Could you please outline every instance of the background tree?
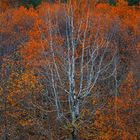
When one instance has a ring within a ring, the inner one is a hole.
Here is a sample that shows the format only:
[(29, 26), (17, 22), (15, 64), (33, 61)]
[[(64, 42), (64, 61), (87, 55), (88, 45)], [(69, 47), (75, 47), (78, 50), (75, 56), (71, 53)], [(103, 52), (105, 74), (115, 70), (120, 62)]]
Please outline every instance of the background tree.
[(128, 0), (128, 5), (131, 6), (135, 5), (139, 5), (140, 1), (138, 0)]
[(33, 7), (37, 7), (40, 3), (41, 5), (42, 0), (21, 0), (21, 4), (27, 6), (28, 8), (31, 4)]

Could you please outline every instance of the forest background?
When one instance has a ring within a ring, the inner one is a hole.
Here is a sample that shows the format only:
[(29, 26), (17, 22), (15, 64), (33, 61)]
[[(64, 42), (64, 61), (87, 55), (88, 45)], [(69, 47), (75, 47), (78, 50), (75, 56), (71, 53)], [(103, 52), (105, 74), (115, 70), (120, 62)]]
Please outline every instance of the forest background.
[(140, 13), (139, 0), (101, 0), (99, 1), (93, 0), (18, 0), (1, 0), (0, 3), (0, 92), (0, 139), (3, 140), (140, 140), (140, 85), (139, 87), (140, 79), (139, 71), (140, 65)]

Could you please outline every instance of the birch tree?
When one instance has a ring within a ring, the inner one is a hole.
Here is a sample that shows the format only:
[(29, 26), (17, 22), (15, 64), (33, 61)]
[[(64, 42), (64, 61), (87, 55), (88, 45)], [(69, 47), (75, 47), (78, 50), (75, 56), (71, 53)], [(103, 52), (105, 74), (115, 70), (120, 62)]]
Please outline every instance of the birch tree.
[[(110, 34), (106, 35), (102, 30), (101, 22), (99, 18), (92, 17), (89, 13), (89, 11), (82, 16), (75, 16), (75, 12), (72, 6), (70, 5), (63, 14), (63, 17), (59, 17), (58, 13), (54, 13), (54, 19), (50, 10), (47, 11), (45, 23), (47, 27), (47, 34), (44, 42), (48, 43), (47, 52), (42, 42), (41, 48), (43, 52), (42, 54), (45, 59), (41, 65), (43, 72), (38, 71), (39, 76), (43, 74), (46, 79), (45, 85), (46, 87), (46, 103), (47, 101), (51, 110), (45, 111), (52, 113), (56, 116), (57, 123), (63, 124), (62, 127), (69, 130), (69, 135), (72, 140), (77, 140), (79, 133), (80, 129), (85, 123), (89, 121), (91, 117), (95, 114), (96, 110), (103, 107), (104, 103), (93, 106), (90, 99), (96, 98), (100, 93), (99, 91), (95, 93), (94, 92), (95, 87), (103, 82), (106, 83), (111, 79), (115, 79), (116, 72), (117, 68), (117, 48), (113, 39), (115, 32), (115, 27)], [(83, 120), (83, 111), (88, 110), (90, 114), (87, 120)], [(110, 92), (114, 90), (117, 84), (113, 84), (114, 87), (110, 87)], [(43, 34), (42, 28), (38, 26), (39, 30), (42, 36)], [(64, 23), (60, 25), (61, 21)]]

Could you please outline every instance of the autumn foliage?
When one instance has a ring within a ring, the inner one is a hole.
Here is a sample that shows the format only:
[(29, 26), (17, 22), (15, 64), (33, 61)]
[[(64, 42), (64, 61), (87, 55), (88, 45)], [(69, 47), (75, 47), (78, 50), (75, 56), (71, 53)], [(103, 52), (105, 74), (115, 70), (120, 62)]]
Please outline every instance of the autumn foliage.
[[(61, 114), (57, 115), (56, 110), (57, 102), (54, 106), (54, 97), (57, 98), (56, 94), (51, 94), (55, 88), (50, 83), (60, 83), (64, 89), (68, 89), (69, 85), (67, 79), (67, 73), (62, 72), (67, 69), (67, 61), (66, 55), (69, 51), (68, 47), (74, 43), (76, 44), (74, 53), (76, 69), (75, 72), (77, 75), (75, 81), (75, 85), (80, 86), (80, 78), (78, 78), (81, 70), (79, 66), (83, 50), (86, 50), (83, 58), (88, 64), (90, 53), (89, 46), (97, 47), (98, 60), (94, 62), (98, 67), (100, 58), (106, 48), (108, 49), (104, 62), (102, 67), (109, 70), (107, 66), (103, 66), (109, 61), (113, 61), (111, 68), (117, 66), (113, 73), (114, 75), (109, 79), (101, 80), (105, 77), (107, 77), (106, 73), (101, 74), (101, 78), (91, 91), (92, 96), (87, 96), (86, 106), (82, 107), (82, 112), (79, 120), (77, 119), (75, 124), (77, 129), (77, 139), (72, 140), (136, 140), (140, 139), (140, 126), (139, 122), (140, 118), (140, 89), (139, 84), (140, 80), (138, 67), (140, 63), (140, 13), (139, 6), (128, 6), (127, 2), (122, 0), (118, 0), (116, 5), (112, 6), (105, 2), (101, 3), (92, 0), (90, 4), (85, 0), (79, 3), (76, 1), (69, 1), (66, 3), (60, 3), (57, 1), (53, 3), (43, 2), (37, 7), (33, 9), (33, 6), (27, 8), (22, 6), (13, 6), (7, 1), (2, 1), (0, 15), (0, 36), (1, 40), (0, 45), (0, 139), (9, 140), (16, 139), (33, 140), (61, 140), (70, 139), (73, 132), (73, 126), (69, 110), (68, 96), (62, 93), (63, 89), (56, 88), (60, 92), (59, 97), (62, 101), (60, 107), (63, 106), (61, 110), (65, 113), (66, 118), (60, 122)], [(112, 60), (114, 53), (117, 57), (117, 59)], [(59, 76), (56, 76), (54, 72), (55, 68), (57, 75), (59, 71)], [(86, 88), (87, 80), (82, 86)], [(67, 44), (69, 38), (72, 44)], [(109, 47), (104, 46), (109, 42)], [(73, 56), (72, 51), (68, 55)], [(85, 66), (88, 72), (90, 68)], [(75, 90), (77, 93), (78, 89), (76, 86)], [(54, 78), (49, 78), (53, 75)], [(94, 112), (91, 114), (91, 109)], [(69, 21), (71, 26), (75, 28), (69, 26)], [(71, 34), (73, 38), (70, 38)]]

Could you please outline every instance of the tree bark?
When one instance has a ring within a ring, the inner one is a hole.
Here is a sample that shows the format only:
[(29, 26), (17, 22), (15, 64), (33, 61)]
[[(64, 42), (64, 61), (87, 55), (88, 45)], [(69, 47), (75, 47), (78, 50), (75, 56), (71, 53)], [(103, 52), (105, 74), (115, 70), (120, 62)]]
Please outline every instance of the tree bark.
[(77, 140), (77, 131), (75, 127), (73, 126), (72, 136), (72, 140)]

